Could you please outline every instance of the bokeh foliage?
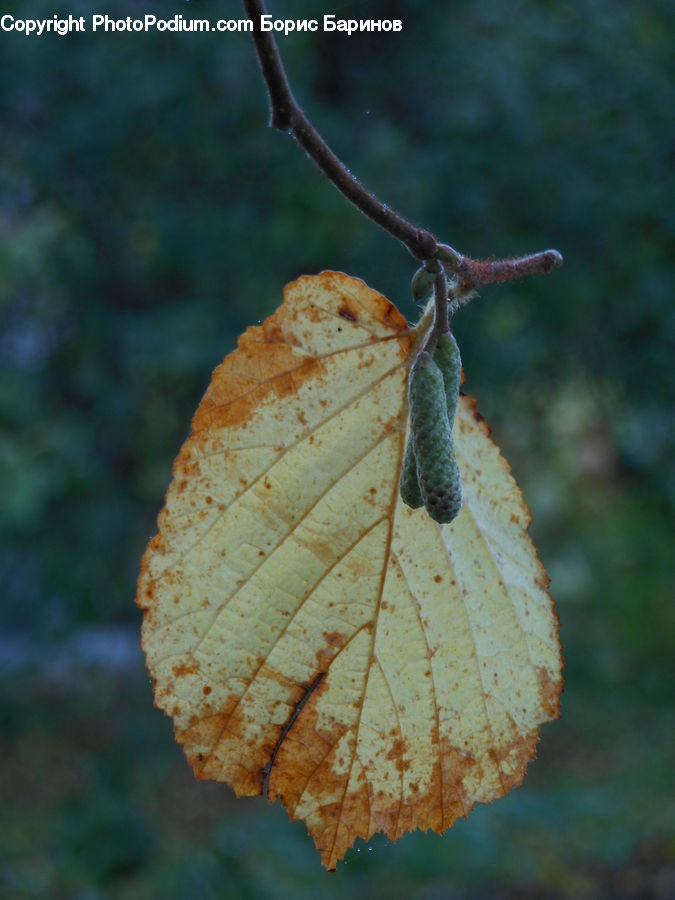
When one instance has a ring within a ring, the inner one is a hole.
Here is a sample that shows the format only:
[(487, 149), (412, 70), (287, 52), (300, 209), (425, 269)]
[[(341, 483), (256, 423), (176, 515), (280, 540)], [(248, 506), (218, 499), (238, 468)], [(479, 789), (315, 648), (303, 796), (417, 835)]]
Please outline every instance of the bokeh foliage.
[[(280, 40), (297, 96), (338, 153), (379, 196), (466, 253), (510, 255), (554, 245), (566, 256), (564, 270), (531, 283), (488, 289), (456, 322), (470, 392), (476, 395), (534, 511), (532, 533), (554, 582), (568, 669), (562, 722), (544, 729), (541, 756), (521, 790), (491, 809), (479, 810), (442, 840), (417, 835), (352, 856), (342, 875), (325, 880), (301, 831), (261, 804), (234, 804), (227, 789), (193, 785), (166, 722), (154, 711), (140, 662), (82, 679), (67, 668), (68, 648), (140, 623), (133, 601), (136, 570), (193, 411), (213, 369), (244, 329), (277, 306), (283, 284), (302, 273), (334, 268), (362, 277), (414, 318), (407, 287), (415, 265), (408, 254), (346, 203), (287, 138), (268, 129), (265, 95), (248, 36), (89, 34), (32, 38), (1, 33), (0, 258), (0, 548), (2, 650), (14, 663), (0, 671), (3, 756), (0, 858), (7, 857), (0, 883), (27, 897), (89, 890), (88, 896), (263, 896), (279, 890), (295, 897), (351, 889), (357, 896), (460, 896), (479, 889), (498, 897), (513, 882), (530, 882), (554, 896), (589, 896), (618, 867), (663, 871), (672, 830), (672, 722), (675, 468), (675, 305), (672, 301), (673, 204), (672, 133), (667, 130), (675, 99), (668, 68), (675, 15), (666, 0), (621, 5), (604, 0), (455, 0), (450, 4), (350, 0), (334, 11), (346, 17), (404, 18), (403, 35), (303, 35)], [(117, 0), (109, 15), (172, 14), (241, 17), (234, 0), (158, 3)], [(278, 1), (271, 8), (280, 18), (322, 14), (309, 0)], [(55, 7), (45, 0), (20, 1), (13, 16), (52, 16)], [(90, 5), (76, 0), (63, 12), (90, 16)]]

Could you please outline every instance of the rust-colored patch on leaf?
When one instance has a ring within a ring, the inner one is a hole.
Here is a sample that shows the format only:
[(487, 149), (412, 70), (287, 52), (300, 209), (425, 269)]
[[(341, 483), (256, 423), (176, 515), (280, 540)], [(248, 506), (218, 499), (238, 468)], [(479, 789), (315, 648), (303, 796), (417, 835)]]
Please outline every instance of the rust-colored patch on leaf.
[(172, 672), (176, 678), (182, 677), (187, 675), (196, 674), (199, 670), (199, 665), (195, 663), (187, 664), (182, 662), (172, 667)]
[(439, 527), (423, 511), (404, 507), (397, 491), (405, 440), (409, 355), (422, 339), (389, 301), (358, 280), (334, 271), (304, 277), (285, 287), (283, 304), (260, 325), (249, 328), (216, 371), (192, 422), (192, 432), (174, 462), (172, 483), (141, 565), (136, 603), (144, 610), (143, 645), (157, 705), (174, 718), (174, 732), (198, 778), (227, 782), (239, 797), (267, 792), (271, 801), (279, 797), (293, 819), (304, 820), (326, 867), (332, 870), (355, 840), (382, 831), (394, 840), (417, 827), (442, 832), (479, 802), (491, 802), (522, 782), (528, 762), (535, 757), (539, 725), (558, 716), (562, 664), (549, 582), (527, 535), (529, 511), (472, 398), (461, 395), (455, 435), (464, 491), (464, 509), (451, 525)]
[(356, 313), (351, 309), (347, 303), (342, 305), (338, 311), (338, 315), (343, 318), (349, 321), (354, 322), (358, 321), (358, 317)]
[(405, 748), (404, 742), (400, 739), (395, 739), (392, 743), (386, 755), (386, 760), (395, 760), (399, 765), (403, 756)]
[(560, 704), (560, 696), (563, 686), (561, 677), (556, 681), (554, 681), (546, 668), (539, 666), (536, 670), (541, 692), (543, 705), (552, 720), (559, 716)]
[(345, 644), (349, 637), (337, 631), (336, 631), (331, 632), (323, 632), (323, 638), (324, 644), (316, 649), (316, 665), (317, 671), (321, 672), (326, 670), (335, 656)]
[(498, 771), (502, 794), (504, 795), (513, 788), (521, 784), (525, 776), (527, 764), (536, 758), (536, 748), (539, 737), (538, 729), (534, 729), (526, 735), (517, 735), (510, 741), (502, 746), (490, 749), (489, 756)]
[(312, 780), (321, 774), (320, 769), (324, 766), (330, 766), (331, 754), (335, 755), (338, 741), (345, 734), (346, 728), (333, 720), (327, 719), (320, 730), (318, 723), (317, 702), (326, 692), (325, 682), (318, 687), (302, 710), (302, 714), (287, 734), (286, 740), (279, 750), (270, 776), (269, 795), (272, 801), (279, 795), (292, 817), (304, 793), (310, 788)]
[(294, 284), (300, 284), (305, 280), (320, 285), (325, 291), (340, 291), (340, 308), (359, 318), (359, 309), (366, 314), (368, 319), (390, 329), (392, 334), (410, 331), (408, 323), (395, 306), (387, 299), (377, 292), (367, 287), (362, 280), (349, 277), (339, 272), (326, 271), (317, 276), (304, 276)]
[[(248, 342), (244, 340), (248, 332), (240, 338), (239, 349), (245, 349), (243, 360), (229, 357), (214, 372), (211, 385), (194, 417), (192, 425), (195, 433), (203, 429), (244, 427), (262, 404), (271, 400), (280, 400), (296, 392), (304, 382), (315, 379), (324, 370), (320, 360), (300, 356), (288, 345), (280, 342), (260, 343), (252, 339), (259, 336), (260, 328), (256, 327), (248, 330), (255, 333)], [(251, 374), (244, 376), (238, 370), (242, 363)]]

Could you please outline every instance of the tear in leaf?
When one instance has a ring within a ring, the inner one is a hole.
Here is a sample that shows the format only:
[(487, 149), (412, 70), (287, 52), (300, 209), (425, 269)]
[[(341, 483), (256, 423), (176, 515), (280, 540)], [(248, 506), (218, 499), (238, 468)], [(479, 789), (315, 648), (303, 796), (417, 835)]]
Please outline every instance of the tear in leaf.
[(215, 372), (178, 457), (158, 527), (142, 561), (137, 601), (144, 610), (143, 643), (158, 705), (174, 719), (175, 733), (198, 777), (228, 782), (238, 795), (279, 796), (293, 819), (304, 819), (327, 867), (332, 869), (355, 840), (382, 831), (394, 840), (415, 827), (443, 832), (478, 802), (491, 802), (522, 781), (528, 761), (534, 757), (540, 724), (558, 717), (562, 662), (548, 580), (527, 534), (529, 512), (472, 399), (461, 396), (452, 432), (464, 490), (463, 510), (451, 524), (442, 526), (401, 502), (398, 488), (406, 435), (408, 370), (418, 337), (391, 303), (360, 281), (333, 271), (289, 284), (281, 307), (259, 327), (250, 327)]

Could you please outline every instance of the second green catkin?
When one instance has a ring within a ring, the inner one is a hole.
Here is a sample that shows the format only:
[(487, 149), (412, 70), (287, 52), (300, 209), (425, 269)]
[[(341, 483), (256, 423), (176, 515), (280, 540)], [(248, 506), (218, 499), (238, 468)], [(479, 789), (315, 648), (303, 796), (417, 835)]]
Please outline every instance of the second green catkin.
[[(436, 349), (433, 355), (433, 360), (439, 368), (443, 377), (446, 404), (451, 440), (461, 378), (461, 359), (458, 346), (454, 337), (451, 333), (439, 335)], [(411, 431), (406, 447), (400, 478), (400, 496), (409, 507), (416, 509), (424, 505), (424, 501), (418, 481), (416, 456), (413, 436)], [(461, 506), (461, 482), (457, 470), (457, 483), (459, 494), (459, 506)]]
[(424, 505), (424, 501), (420, 490), (417, 473), (417, 463), (412, 432), (409, 436), (405, 451), (401, 472), (400, 481), (400, 495), (403, 501), (411, 508), (416, 509)]
[(455, 512), (453, 519), (459, 513), (462, 503), (462, 492), (461, 479), (454, 449), (454, 444), (452, 436), (455, 416), (458, 402), (461, 379), (461, 358), (459, 348), (452, 333), (448, 332), (440, 335), (432, 358), (441, 371), (443, 377), (450, 434), (451, 452), (451, 479), (453, 484)]
[(459, 394), (461, 375), (461, 359), (458, 345), (452, 333), (448, 332), (439, 336), (436, 348), (433, 354), (433, 359), (440, 369), (443, 376), (448, 417), (451, 431), (453, 426)]
[(417, 358), (411, 370), (409, 385), (409, 397), (412, 439), (417, 466), (417, 476), (421, 497), (431, 518), (440, 523), (449, 523), (455, 518), (461, 507), (461, 485), (457, 463), (455, 457), (447, 405), (445, 383), (442, 371), (428, 353), (422, 351)]

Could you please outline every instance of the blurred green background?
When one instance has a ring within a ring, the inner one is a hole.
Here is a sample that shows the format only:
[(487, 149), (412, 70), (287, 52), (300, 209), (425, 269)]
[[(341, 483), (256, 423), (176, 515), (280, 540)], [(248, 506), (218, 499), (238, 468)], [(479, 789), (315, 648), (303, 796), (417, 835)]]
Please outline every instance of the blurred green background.
[[(267, 129), (266, 97), (248, 35), (92, 34), (32, 38), (0, 32), (0, 579), (0, 895), (11, 897), (237, 898), (272, 897), (559, 898), (675, 896), (673, 740), (673, 601), (675, 593), (675, 309), (671, 261), (673, 248), (673, 6), (665, 0), (618, 3), (607, 0), (368, 0), (318, 8), (308, 0), (274, 0), (276, 17), (339, 16), (404, 19), (403, 34), (303, 35), (280, 40), (297, 96), (337, 152), (382, 199), (470, 255), (509, 255), (555, 246), (566, 256), (563, 270), (528, 283), (489, 288), (455, 322), (468, 381), (533, 510), (532, 535), (553, 581), (567, 663), (561, 721), (543, 728), (538, 758), (521, 788), (493, 806), (478, 808), (443, 837), (415, 833), (394, 845), (382, 838), (357, 845), (334, 875), (325, 875), (304, 828), (261, 800), (235, 801), (226, 786), (197, 784), (173, 739), (171, 723), (156, 710), (138, 646), (140, 617), (133, 603), (136, 571), (170, 477), (170, 467), (214, 366), (233, 348), (238, 333), (276, 308), (286, 281), (331, 267), (363, 278), (414, 317), (407, 290), (415, 263), (405, 251), (348, 205), (286, 136)], [(157, 13), (233, 18), (243, 15), (235, 0), (119, 1), (106, 5), (111, 16)], [(91, 14), (89, 3), (13, 2), (15, 17)]]

